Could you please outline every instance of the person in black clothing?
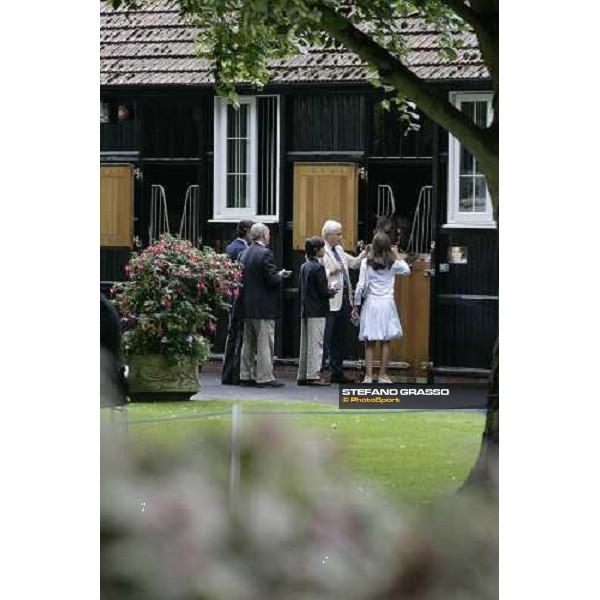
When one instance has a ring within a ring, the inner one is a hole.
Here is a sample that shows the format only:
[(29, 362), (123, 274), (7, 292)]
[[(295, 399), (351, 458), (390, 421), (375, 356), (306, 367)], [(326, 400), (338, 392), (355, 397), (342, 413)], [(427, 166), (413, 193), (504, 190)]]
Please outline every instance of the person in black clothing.
[[(231, 385), (239, 385), (240, 375), (240, 367), (241, 353), (243, 341), (243, 317), (241, 309), (241, 298), (239, 294), (232, 304), (229, 316), (229, 324), (227, 338), (225, 346), (224, 358), (221, 379), (222, 384)], [(226, 248), (226, 253), (231, 259), (236, 261), (240, 260), (241, 254), (248, 248), (250, 240), (250, 231), (253, 224), (252, 220), (243, 220), (238, 223), (236, 232), (237, 236)], [(240, 288), (240, 294), (243, 292)]]
[(273, 376), (273, 360), (275, 319), (280, 316), (280, 291), (283, 278), (288, 277), (292, 272), (283, 270), (278, 271), (275, 265), (274, 255), (268, 247), (270, 240), (270, 233), (268, 227), (261, 223), (255, 223), (251, 229), (252, 245), (245, 251), (242, 258), (243, 268), (242, 282), (243, 286), (242, 300), (244, 320), (244, 333), (241, 360), (240, 385), (257, 385), (261, 387), (281, 387), (283, 383), (276, 381)]
[(329, 314), (329, 299), (339, 292), (338, 286), (329, 287), (325, 270), (322, 261), (324, 254), (324, 240), (316, 235), (306, 240), (305, 244), (306, 262), (302, 265), (299, 280), (299, 285), (301, 305), (301, 327), (299, 361), (297, 380), (297, 385), (311, 385), (326, 386), (330, 383), (320, 376), (321, 365), (323, 352), (323, 341), (326, 322), (326, 318)]
[(101, 360), (101, 406), (121, 406), (127, 403), (128, 388), (121, 359), (121, 333), (119, 316), (115, 308), (101, 292), (100, 299), (100, 338)]

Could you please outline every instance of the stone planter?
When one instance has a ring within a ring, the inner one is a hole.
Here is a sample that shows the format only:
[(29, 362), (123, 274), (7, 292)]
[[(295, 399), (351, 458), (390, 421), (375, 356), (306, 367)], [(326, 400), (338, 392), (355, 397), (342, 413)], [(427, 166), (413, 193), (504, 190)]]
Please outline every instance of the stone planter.
[(190, 357), (177, 364), (172, 364), (168, 362), (164, 355), (156, 354), (154, 355), (133, 355), (128, 357), (129, 375), (128, 374), (129, 392), (131, 400), (135, 402), (172, 401), (188, 400), (199, 391), (201, 386), (200, 367), (195, 358)]

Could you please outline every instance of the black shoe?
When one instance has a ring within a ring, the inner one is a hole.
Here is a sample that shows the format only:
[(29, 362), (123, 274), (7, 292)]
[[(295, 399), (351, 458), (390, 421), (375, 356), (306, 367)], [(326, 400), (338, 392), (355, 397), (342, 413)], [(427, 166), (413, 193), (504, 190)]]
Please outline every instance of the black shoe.
[(331, 383), (354, 383), (354, 380), (351, 379), (342, 374), (343, 375), (332, 375), (331, 379), (330, 380)]
[(251, 387), (257, 387), (258, 385), (256, 381), (254, 380), (240, 380), (239, 383), (240, 386)]
[(298, 379), (297, 381), (297, 385), (302, 386), (303, 386), (307, 385), (307, 380), (305, 379)]
[(311, 386), (331, 386), (330, 382), (325, 379), (326, 378), (320, 377), (322, 378), (309, 380), (306, 381), (306, 385)]
[(283, 387), (285, 384), (282, 382), (276, 380), (273, 380), (262, 383), (256, 383), (257, 387), (262, 388), (271, 387), (276, 388)]

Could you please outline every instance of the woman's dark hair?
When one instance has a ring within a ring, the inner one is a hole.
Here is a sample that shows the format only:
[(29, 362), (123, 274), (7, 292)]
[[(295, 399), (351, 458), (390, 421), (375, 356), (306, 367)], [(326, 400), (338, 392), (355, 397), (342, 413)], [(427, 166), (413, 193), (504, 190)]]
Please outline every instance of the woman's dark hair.
[(305, 241), (305, 252), (307, 257), (315, 257), (320, 249), (324, 247), (325, 243), (321, 237), (317, 236), (313, 236)]
[(238, 224), (236, 230), (236, 235), (239, 237), (245, 237), (247, 233), (252, 227), (254, 223), (250, 220), (241, 220)]
[(375, 270), (385, 269), (389, 269), (395, 261), (396, 257), (391, 250), (391, 245), (389, 236), (382, 232), (378, 232), (373, 238), (371, 251), (367, 259), (367, 264)]

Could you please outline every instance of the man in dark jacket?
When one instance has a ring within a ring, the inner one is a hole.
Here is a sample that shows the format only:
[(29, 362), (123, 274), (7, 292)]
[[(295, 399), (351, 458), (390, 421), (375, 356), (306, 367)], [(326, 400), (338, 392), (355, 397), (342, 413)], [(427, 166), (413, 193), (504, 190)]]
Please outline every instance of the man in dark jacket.
[(326, 386), (331, 384), (320, 376), (321, 365), (323, 352), (323, 341), (326, 322), (326, 318), (330, 313), (329, 299), (339, 291), (337, 286), (330, 288), (322, 261), (325, 241), (316, 235), (306, 240), (305, 244), (306, 262), (302, 265), (299, 280), (301, 308), (301, 327), (299, 361), (299, 366), (297, 380), (298, 385), (311, 385)]
[[(239, 385), (241, 352), (243, 341), (243, 322), (241, 312), (239, 309), (240, 297), (234, 301), (229, 317), (229, 325), (225, 349), (223, 366), (221, 379), (222, 384), (235, 385)], [(243, 220), (238, 223), (236, 232), (237, 236), (226, 248), (226, 253), (233, 261), (238, 261), (240, 256), (248, 247), (250, 240), (250, 232), (253, 222), (249, 220)]]
[(128, 390), (121, 358), (121, 333), (119, 316), (115, 308), (101, 292), (100, 297), (100, 339), (101, 361), (101, 407), (108, 406), (121, 406), (127, 403)]
[(283, 383), (276, 381), (273, 376), (273, 359), (275, 319), (279, 317), (280, 312), (279, 301), (282, 282), (291, 272), (283, 270), (277, 271), (273, 253), (268, 247), (270, 240), (270, 233), (268, 227), (260, 222), (252, 226), (250, 234), (253, 244), (242, 254), (243, 272), (242, 278), (243, 288), (242, 298), (244, 321), (244, 338), (241, 358), (240, 385), (256, 385), (260, 387), (281, 387)]

